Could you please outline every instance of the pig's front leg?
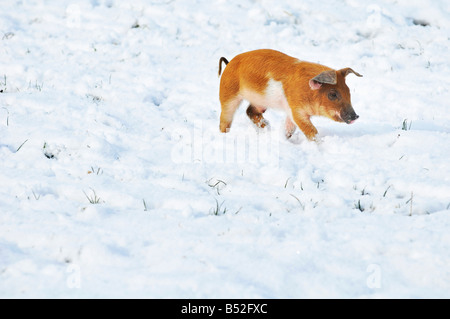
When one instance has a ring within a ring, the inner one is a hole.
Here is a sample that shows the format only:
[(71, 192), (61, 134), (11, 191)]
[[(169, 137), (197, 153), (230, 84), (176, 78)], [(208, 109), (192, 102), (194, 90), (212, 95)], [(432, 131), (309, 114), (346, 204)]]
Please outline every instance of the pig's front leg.
[(318, 132), (317, 130), (311, 122), (310, 120), (310, 116), (308, 115), (298, 114), (294, 114), (294, 121), (307, 138), (312, 141), (316, 141), (316, 136)]
[(285, 125), (285, 135), (287, 139), (291, 138), (296, 129), (297, 126), (296, 125), (291, 119), (289, 116), (286, 118)]

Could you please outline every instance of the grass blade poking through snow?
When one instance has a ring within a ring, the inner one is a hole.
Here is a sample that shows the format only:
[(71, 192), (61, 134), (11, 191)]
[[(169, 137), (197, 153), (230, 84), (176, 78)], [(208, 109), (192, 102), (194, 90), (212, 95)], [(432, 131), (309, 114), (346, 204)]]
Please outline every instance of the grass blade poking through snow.
[(19, 151), (28, 140), (29, 139), (26, 140), (17, 148), (16, 153)]
[(211, 208), (210, 211), (211, 214), (216, 216), (221, 215), (222, 215), (226, 214), (227, 210), (227, 208), (226, 207), (222, 209), (222, 205), (225, 203), (223, 202), (219, 205), (218, 201), (219, 200), (215, 199), (216, 203), (216, 207)]
[(148, 210), (147, 203), (146, 205), (145, 199), (142, 199), (144, 207), (144, 211), (148, 211)]
[(91, 189), (93, 193), (91, 196), (88, 196), (83, 190), (83, 192), (88, 200), (91, 204), (99, 204), (101, 200), (101, 198), (97, 196), (96, 192), (94, 191), (96, 190)]
[(408, 122), (407, 119), (404, 119), (402, 125), (402, 130), (407, 131), (411, 129), (412, 122), (411, 120), (408, 126)]

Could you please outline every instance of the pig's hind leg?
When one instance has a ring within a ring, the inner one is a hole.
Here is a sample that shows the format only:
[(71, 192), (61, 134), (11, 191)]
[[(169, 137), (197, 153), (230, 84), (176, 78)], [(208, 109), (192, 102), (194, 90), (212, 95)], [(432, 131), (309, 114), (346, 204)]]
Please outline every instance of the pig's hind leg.
[(269, 125), (268, 121), (264, 119), (263, 114), (266, 110), (266, 108), (262, 107), (255, 106), (251, 104), (247, 107), (246, 113), (247, 115), (258, 128), (263, 128)]
[(222, 107), (220, 119), (220, 131), (224, 133), (228, 132), (231, 126), (233, 119), (234, 114), (238, 108), (242, 100), (242, 98), (238, 97), (236, 97), (224, 103), (222, 103)]

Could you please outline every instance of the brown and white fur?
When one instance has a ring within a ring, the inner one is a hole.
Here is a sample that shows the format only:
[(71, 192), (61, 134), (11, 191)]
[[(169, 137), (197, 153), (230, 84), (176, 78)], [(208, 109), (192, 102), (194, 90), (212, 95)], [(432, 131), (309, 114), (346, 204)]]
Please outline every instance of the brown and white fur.
[(310, 120), (310, 116), (325, 116), (337, 122), (353, 123), (358, 117), (351, 104), (349, 89), (345, 82), (345, 78), (350, 72), (358, 76), (363, 76), (349, 68), (334, 70), (326, 66), (314, 63), (301, 61), (275, 50), (263, 49), (243, 53), (238, 55), (229, 62), (223, 56), (219, 61), (219, 77), (221, 73), (223, 61), (227, 64), (221, 78), (219, 96), (221, 105), (220, 132), (229, 132), (234, 114), (244, 98), (250, 103), (246, 112), (250, 119), (259, 127), (264, 127), (267, 123), (262, 114), (269, 108), (279, 109), (286, 112), (286, 138), (292, 137), (297, 125), (309, 140), (314, 140), (318, 132)]

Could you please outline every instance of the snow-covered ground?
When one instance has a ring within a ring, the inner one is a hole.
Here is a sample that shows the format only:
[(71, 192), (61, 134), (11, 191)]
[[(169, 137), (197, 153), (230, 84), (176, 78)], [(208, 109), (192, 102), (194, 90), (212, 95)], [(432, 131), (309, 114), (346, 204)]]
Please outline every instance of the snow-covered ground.
[[(239, 298), (298, 298), (321, 297), (365, 298), (450, 297), (450, 3), (446, 0), (321, 1), (177, 0), (127, 2), (115, 0), (54, 1), (16, 0), (3, 3), (0, 21), (0, 297)], [(299, 130), (288, 142), (283, 135), (283, 114), (266, 111), (271, 128), (256, 132), (241, 106), (229, 134), (219, 134), (218, 62), (221, 55), (231, 59), (240, 52), (269, 47), (307, 61), (317, 62), (336, 68), (351, 67), (365, 77), (348, 76), (353, 105), (360, 118), (352, 126), (320, 118), (313, 119), (322, 142), (308, 142)]]

